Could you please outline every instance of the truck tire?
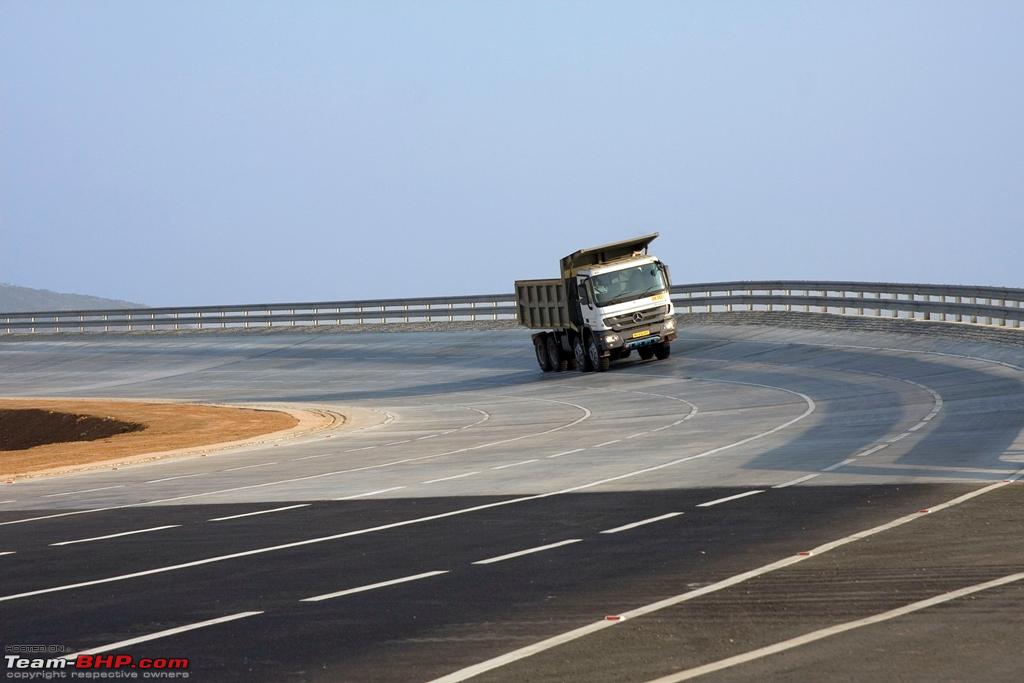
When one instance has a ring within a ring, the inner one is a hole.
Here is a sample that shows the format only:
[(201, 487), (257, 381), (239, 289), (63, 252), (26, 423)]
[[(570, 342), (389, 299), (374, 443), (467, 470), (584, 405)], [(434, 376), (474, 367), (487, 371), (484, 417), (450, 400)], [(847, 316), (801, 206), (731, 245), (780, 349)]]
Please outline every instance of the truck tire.
[(654, 357), (655, 353), (654, 349), (650, 347), (643, 347), (638, 349), (638, 353), (641, 359), (646, 361), (651, 359)]
[(588, 358), (594, 370), (601, 372), (607, 371), (610, 366), (610, 356), (601, 356), (597, 343), (593, 335), (590, 335), (587, 342), (587, 351)]
[(580, 372), (588, 372), (593, 369), (583, 343), (582, 337), (577, 334), (573, 334), (573, 343), (574, 357), (576, 362), (577, 368)]
[(563, 352), (558, 339), (553, 333), (546, 335), (546, 349), (550, 367), (553, 371), (558, 372), (566, 370), (568, 365), (568, 361)]
[(548, 335), (539, 335), (534, 338), (535, 353), (538, 363), (543, 372), (550, 372), (552, 369), (544, 340)]
[(671, 346), (669, 342), (662, 342), (654, 347), (654, 354), (658, 360), (664, 360), (670, 357), (671, 350)]

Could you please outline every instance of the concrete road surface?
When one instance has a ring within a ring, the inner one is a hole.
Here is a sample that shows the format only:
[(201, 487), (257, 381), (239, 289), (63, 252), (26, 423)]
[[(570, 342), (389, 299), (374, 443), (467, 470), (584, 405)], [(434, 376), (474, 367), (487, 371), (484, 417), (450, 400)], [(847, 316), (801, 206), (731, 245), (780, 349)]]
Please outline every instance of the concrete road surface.
[(0, 341), (0, 395), (153, 398), (373, 411), (374, 419), (360, 430), (337, 430), (218, 454), (0, 485), (0, 631), (5, 647), (33, 644), (145, 657), (188, 657), (193, 681), (587, 680), (786, 679), (1013, 680), (1019, 676), (1024, 588), (1023, 504), (1018, 479), (1024, 466), (1024, 350), (916, 335), (703, 325), (684, 329), (669, 361), (623, 361), (604, 374), (540, 373), (526, 331), (332, 334), (298, 332), (59, 337)]

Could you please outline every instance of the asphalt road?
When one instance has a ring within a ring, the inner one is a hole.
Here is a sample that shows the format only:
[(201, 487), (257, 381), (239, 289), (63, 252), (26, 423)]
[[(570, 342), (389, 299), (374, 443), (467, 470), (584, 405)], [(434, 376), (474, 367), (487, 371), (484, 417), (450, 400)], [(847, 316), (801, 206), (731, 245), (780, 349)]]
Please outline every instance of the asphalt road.
[(376, 421), (359, 430), (339, 430), (198, 457), (0, 485), (0, 632), (4, 645), (44, 644), (153, 657), (190, 657), (193, 680), (397, 681), (420, 680), (637, 680), (704, 675), (710, 680), (795, 679), (1014, 680), (1019, 672), (1024, 561), (1019, 473), (1024, 466), (1024, 349), (898, 334), (704, 325), (686, 329), (668, 361), (622, 362), (605, 374), (540, 374), (526, 331), (338, 334), (294, 332), (71, 337), (0, 342), (0, 395), (145, 397), (375, 411)]

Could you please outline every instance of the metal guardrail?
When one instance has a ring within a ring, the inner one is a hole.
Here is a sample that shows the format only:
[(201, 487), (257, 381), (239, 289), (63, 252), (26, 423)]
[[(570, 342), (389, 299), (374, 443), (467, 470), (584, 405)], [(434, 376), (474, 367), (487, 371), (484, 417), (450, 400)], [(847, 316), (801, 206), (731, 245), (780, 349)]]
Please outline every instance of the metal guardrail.
[[(116, 331), (202, 329), (212, 327), (237, 328), (335, 324), (515, 319), (515, 294), (505, 294), (287, 303), (264, 303), (240, 305), (0, 313), (0, 334), (70, 331)], [(678, 312), (713, 312), (739, 310), (796, 310), (837, 314), (911, 318), (1019, 328), (1024, 317), (1024, 289), (904, 283), (782, 280), (774, 281), (739, 281), (675, 285), (670, 292)]]

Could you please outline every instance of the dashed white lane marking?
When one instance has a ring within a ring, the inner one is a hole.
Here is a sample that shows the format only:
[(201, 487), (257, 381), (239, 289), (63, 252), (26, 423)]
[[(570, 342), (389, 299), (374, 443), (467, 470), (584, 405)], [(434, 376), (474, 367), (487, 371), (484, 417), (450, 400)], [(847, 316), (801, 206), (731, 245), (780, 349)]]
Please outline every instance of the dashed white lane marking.
[(390, 580), (325, 594), (315, 596), (302, 599), (301, 602), (316, 602), (380, 588), (419, 580), (448, 573), (448, 570), (438, 570)]
[(545, 457), (550, 458), (556, 458), (561, 456), (575, 453), (580, 452), (586, 450), (585, 448), (576, 448), (569, 450), (564, 451), (551, 455)]
[(871, 448), (856, 455), (855, 457), (865, 457), (873, 454), (888, 447), (890, 445), (887, 443), (883, 443), (875, 446)]
[(220, 470), (223, 472), (230, 472), (248, 469), (274, 465), (278, 464), (278, 462), (268, 462), (264, 463), (261, 463), (242, 466)]
[(647, 434), (647, 432), (638, 432), (625, 437), (624, 436), (625, 440), (628, 440), (636, 438), (643, 436)]
[(340, 501), (357, 499), (404, 489), (406, 486), (397, 486), (353, 495), (336, 498), (334, 500)]
[(12, 499), (8, 500), (0, 501), (0, 504), (4, 504), (16, 502), (16, 499)]
[[(716, 454), (774, 434), (806, 418), (814, 412), (816, 405), (810, 397), (792, 390), (776, 387), (776, 389), (802, 397), (807, 406), (803, 413), (768, 430), (706, 451), (637, 470), (545, 493), (502, 500), (411, 519), (319, 537), (210, 557), (190, 562), (164, 566), (132, 573), (1, 596), (0, 602), (38, 595), (125, 580), (271, 552), (325, 542), (448, 518), (503, 506), (524, 503), (588, 489), (639, 476)], [(126, 505), (49, 515), (0, 523), (2, 525), (70, 515), (130, 507)], [(576, 422), (559, 427), (563, 429), (586, 418), (579, 418)], [(726, 381), (730, 383), (745, 384), (741, 382)]]
[(403, 440), (395, 441), (384, 444), (386, 446), (400, 445), (401, 444), (409, 443), (410, 439), (407, 439)]
[(682, 512), (671, 512), (669, 513), (654, 517), (627, 524), (614, 528), (601, 531), (602, 534), (612, 534), (617, 533), (635, 528), (660, 521), (676, 517), (685, 514)]
[(0, 551), (0, 556), (7, 555), (16, 554), (16, 551)]
[(108, 486), (67, 492), (48, 494), (41, 496), (44, 497), (57, 497), (98, 491), (115, 489), (120, 488), (124, 488), (125, 485), (115, 485), (111, 486)]
[(157, 483), (179, 479), (206, 475), (211, 473), (209, 472), (202, 472), (198, 473), (189, 474), (173, 476), (157, 479), (145, 481), (144, 483), (148, 484)]
[(378, 446), (375, 445), (364, 446), (364, 447), (348, 449), (341, 452), (345, 453), (349, 453), (374, 449)]
[(531, 463), (539, 461), (535, 458), (518, 462), (497, 466), (490, 468), (493, 470), (501, 470), (510, 468)]
[(856, 462), (855, 458), (848, 458), (839, 462), (821, 469), (821, 472), (830, 472), (838, 469), (852, 463)]
[(421, 482), (419, 483), (424, 484), (429, 484), (459, 479), (475, 475), (480, 473), (480, 471), (474, 471), (446, 477), (429, 480)]
[(425, 436), (417, 437), (416, 440), (424, 440), (438, 437), (440, 435), (438, 434), (431, 434)]
[[(614, 621), (603, 619), (526, 646), (435, 679), (429, 683), (457, 683), (578, 639), (590, 634), (622, 623), (627, 620), (659, 611), (708, 594), (713, 593), (789, 566), (807, 559), (812, 556), (823, 554), (842, 546), (912, 522), (926, 515), (915, 513), (863, 531), (831, 541), (803, 554), (789, 556), (782, 559), (702, 587), (643, 606), (620, 614), (620, 619)], [(949, 508), (1007, 485), (1024, 476), (1024, 468), (1007, 479), (975, 490), (946, 502), (927, 508), (933, 513)]]
[(710, 507), (731, 501), (766, 492), (763, 490), (753, 490), (746, 492), (701, 503), (696, 505), (696, 507)]
[(96, 654), (154, 640), (172, 635), (261, 614), (263, 611), (248, 611), (173, 628), (97, 647), (66, 655), (64, 659), (75, 660), (79, 655)]
[(166, 525), (162, 526), (105, 535), (74, 540), (59, 542), (48, 544), (52, 546), (63, 546), (94, 541), (103, 540), (120, 537), (145, 533), (177, 527), (182, 525)]
[(208, 521), (213, 522), (224, 521), (248, 517), (261, 515), (307, 507), (312, 504), (306, 504), (299, 504), (251, 512), (232, 515), (209, 519)]
[(978, 592), (1024, 580), (1024, 571), (938, 595), (897, 608), (860, 619), (824, 628), (793, 638), (737, 655), (655, 679), (650, 683), (676, 683), (759, 659), (858, 628), (883, 622), (940, 604), (961, 598)]
[(812, 473), (781, 484), (776, 485), (771, 488), (779, 489), (788, 487), (799, 484), (814, 478), (820, 476), (821, 473)]
[(609, 441), (603, 442), (592, 447), (593, 448), (599, 448), (621, 442), (621, 439), (615, 439)]
[(518, 557), (548, 550), (582, 541), (582, 539), (568, 539), (563, 541), (522, 550), (486, 559), (473, 562), (474, 565), (482, 565), (495, 563)]

